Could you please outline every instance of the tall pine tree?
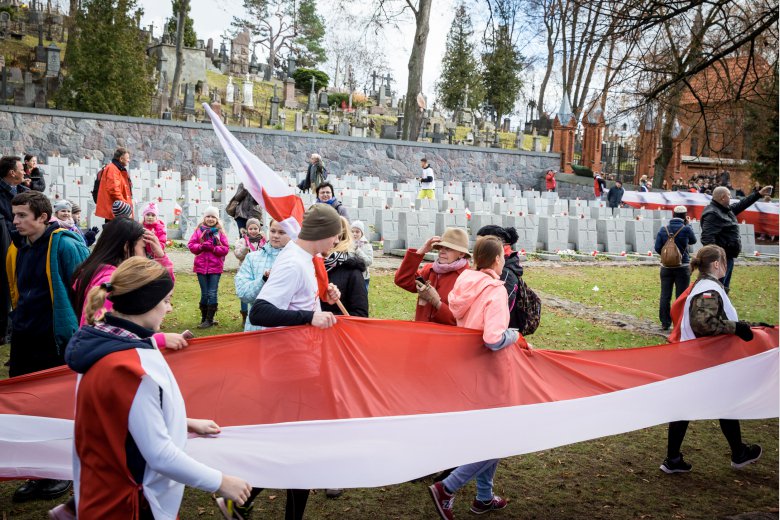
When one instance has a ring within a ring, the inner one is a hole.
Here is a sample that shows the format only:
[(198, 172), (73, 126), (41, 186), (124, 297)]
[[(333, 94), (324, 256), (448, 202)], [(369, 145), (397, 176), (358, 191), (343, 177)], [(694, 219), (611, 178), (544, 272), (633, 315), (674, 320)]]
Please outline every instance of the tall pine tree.
[(502, 117), (513, 113), (515, 109), (515, 104), (523, 84), (520, 75), (524, 67), (524, 58), (516, 49), (511, 39), (508, 26), (502, 24), (497, 27), (491, 40), (486, 41), (487, 52), (483, 55), (484, 81), (487, 101), (495, 108), (496, 116), (496, 124), (500, 124)]
[(68, 67), (65, 79), (55, 101), (58, 108), (69, 110), (135, 116), (140, 116), (149, 112), (154, 86), (152, 78), (152, 65), (147, 58), (144, 43), (133, 18), (136, 10), (135, 0), (84, 0), (75, 22), (75, 26), (79, 37), (68, 44)]
[(317, 12), (316, 0), (301, 0), (298, 9), (296, 25), (297, 29), (297, 35), (293, 42), (293, 52), (296, 56), (298, 66), (311, 68), (326, 61), (326, 54), (323, 44), (325, 33), (325, 26), (322, 18)]
[[(187, 1), (186, 6), (185, 21), (184, 46), (192, 48), (196, 47), (197, 43), (197, 35), (194, 29), (194, 21), (189, 15), (192, 6)], [(166, 32), (170, 35), (171, 41), (175, 41), (177, 36), (177, 21), (182, 2), (181, 0), (172, 0), (172, 8), (173, 14), (166, 27)]]
[(473, 34), (471, 18), (464, 4), (460, 4), (455, 11), (455, 15), (447, 38), (445, 54), (442, 61), (442, 72), (439, 80), (436, 84), (436, 91), (439, 102), (445, 109), (454, 110), (462, 107), (467, 85), (469, 90), (468, 99), (468, 108), (474, 109), (482, 102), (485, 93), (480, 74), (480, 66), (475, 56), (475, 46), (471, 39)]

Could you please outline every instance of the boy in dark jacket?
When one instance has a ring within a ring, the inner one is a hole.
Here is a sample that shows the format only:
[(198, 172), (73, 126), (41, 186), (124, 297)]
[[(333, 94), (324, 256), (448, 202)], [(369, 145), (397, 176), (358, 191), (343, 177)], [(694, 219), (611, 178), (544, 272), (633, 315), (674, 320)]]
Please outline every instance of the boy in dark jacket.
[(681, 265), (677, 267), (666, 267), (662, 265), (660, 272), (661, 289), (659, 309), (659, 317), (663, 330), (668, 330), (671, 326), (672, 321), (670, 311), (672, 288), (675, 287), (675, 300), (687, 289), (690, 283), (690, 257), (687, 250), (688, 245), (697, 243), (697, 239), (693, 230), (689, 225), (686, 206), (676, 206), (673, 211), (673, 217), (667, 226), (662, 226), (656, 237), (655, 250), (659, 255), (670, 234), (674, 237), (675, 244), (681, 253)]

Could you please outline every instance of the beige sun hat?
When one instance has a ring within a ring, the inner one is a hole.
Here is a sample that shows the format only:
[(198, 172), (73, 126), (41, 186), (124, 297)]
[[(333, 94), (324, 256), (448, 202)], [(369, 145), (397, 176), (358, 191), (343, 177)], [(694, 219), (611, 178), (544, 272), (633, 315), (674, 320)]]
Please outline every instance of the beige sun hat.
[(465, 254), (467, 258), (472, 258), (468, 248), (469, 241), (467, 232), (463, 228), (448, 227), (443, 234), (440, 241), (432, 246), (433, 249), (443, 246)]

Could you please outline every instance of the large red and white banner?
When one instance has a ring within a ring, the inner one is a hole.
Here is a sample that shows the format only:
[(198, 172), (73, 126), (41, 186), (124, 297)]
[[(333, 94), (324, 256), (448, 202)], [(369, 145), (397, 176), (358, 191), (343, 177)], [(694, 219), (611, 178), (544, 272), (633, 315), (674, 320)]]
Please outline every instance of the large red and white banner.
[(295, 239), (300, 231), (304, 210), (302, 201), (286, 183), (270, 167), (244, 147), (230, 132), (225, 126), (220, 117), (204, 102), (203, 107), (209, 116), (218, 139), (229, 160), (231, 165), (246, 188), (257, 202), (276, 220), (290, 237)]
[[(481, 332), (433, 324), (339, 317), (336, 327), (325, 330), (304, 326), (195, 339), (187, 349), (165, 354), (184, 395), (189, 417), (215, 419), (223, 431), (216, 437), (190, 438), (186, 451), (200, 461), (248, 480), (254, 486), (276, 488), (340, 488), (379, 486), (401, 482), (468, 462), (533, 452), (682, 419), (758, 419), (778, 416), (778, 329), (754, 328), (754, 339), (747, 343), (733, 336), (711, 337), (688, 342), (619, 350), (529, 351), (514, 346), (494, 353), (482, 346)], [(76, 375), (65, 366), (0, 382), (0, 478), (45, 477), (70, 478)]]
[[(700, 219), (702, 212), (706, 206), (710, 204), (711, 195), (681, 191), (651, 192), (625, 191), (622, 202), (635, 208), (673, 210), (674, 207), (679, 205), (686, 206), (690, 217)], [(758, 202), (736, 216), (739, 222), (753, 225), (755, 234), (763, 233), (773, 236), (780, 235), (779, 226), (780, 204), (773, 202), (768, 203)], [(732, 203), (739, 202), (732, 199)]]

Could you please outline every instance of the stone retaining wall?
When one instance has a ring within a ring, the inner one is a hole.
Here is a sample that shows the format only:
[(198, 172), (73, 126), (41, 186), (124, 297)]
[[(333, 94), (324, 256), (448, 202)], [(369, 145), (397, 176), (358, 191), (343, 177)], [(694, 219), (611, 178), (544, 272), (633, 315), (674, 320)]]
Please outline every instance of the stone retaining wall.
[[(339, 176), (346, 174), (374, 175), (393, 183), (413, 178), (420, 173), (419, 158), (426, 156), (439, 179), (448, 180), (511, 183), (522, 189), (539, 189), (544, 170), (560, 163), (558, 154), (457, 146), (335, 136), (324, 134), (293, 133), (262, 129), (230, 128), (246, 147), (277, 171), (305, 172), (309, 154), (316, 151), (322, 155), (330, 172)], [(119, 145), (131, 150), (133, 168), (142, 160), (156, 161), (162, 169), (180, 170), (185, 179), (196, 172), (199, 165), (215, 165), (220, 169), (229, 166), (210, 124), (160, 120), (5, 106), (0, 108), (0, 151), (3, 155), (33, 153), (43, 160), (50, 155), (66, 156), (73, 162), (87, 156), (105, 162)]]

